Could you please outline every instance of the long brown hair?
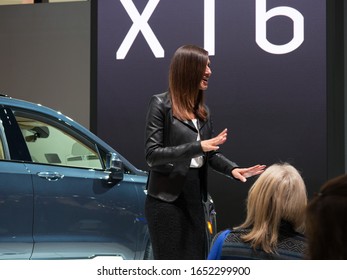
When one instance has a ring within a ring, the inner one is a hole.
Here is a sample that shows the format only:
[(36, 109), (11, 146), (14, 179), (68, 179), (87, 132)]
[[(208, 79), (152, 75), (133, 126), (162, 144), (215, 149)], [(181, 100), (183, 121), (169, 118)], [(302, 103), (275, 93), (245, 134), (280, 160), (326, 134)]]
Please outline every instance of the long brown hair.
[(281, 163), (279, 164), (273, 164), (264, 171), (255, 182), (249, 191), (247, 202), (247, 216), (245, 222), (237, 228), (246, 228), (251, 227), (251, 231), (241, 238), (246, 242), (250, 242), (253, 248), (260, 248), (268, 253), (275, 253), (279, 235), (279, 228), (282, 220), (286, 221), (293, 225), (294, 229), (302, 232), (304, 229), (305, 213), (307, 202), (307, 196), (305, 184), (300, 174), (294, 167), (287, 163)]
[(169, 89), (172, 105), (173, 114), (177, 119), (186, 120), (190, 119), (192, 114), (201, 120), (205, 120), (207, 116), (207, 113), (204, 102), (204, 96), (203, 91), (199, 89), (199, 86), (205, 71), (208, 60), (208, 52), (202, 48), (192, 45), (185, 45), (177, 49), (171, 61), (169, 75)]

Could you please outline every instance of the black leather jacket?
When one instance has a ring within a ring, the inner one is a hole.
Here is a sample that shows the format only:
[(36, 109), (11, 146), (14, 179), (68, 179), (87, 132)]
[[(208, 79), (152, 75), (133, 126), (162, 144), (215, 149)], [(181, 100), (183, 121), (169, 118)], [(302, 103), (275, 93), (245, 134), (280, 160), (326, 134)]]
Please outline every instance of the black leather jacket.
[[(238, 166), (233, 162), (224, 157), (221, 153), (215, 151), (213, 152), (204, 153), (201, 146), (200, 141), (197, 141), (197, 130), (191, 121), (182, 121), (172, 116), (171, 102), (169, 96), (169, 92), (164, 93), (152, 96), (146, 118), (146, 134), (145, 151), (147, 164), (150, 168), (150, 173), (147, 185), (149, 195), (168, 202), (174, 201), (179, 195), (182, 189), (186, 175), (189, 171), (191, 159), (195, 157), (203, 155), (206, 163), (214, 169), (219, 172), (227, 176), (231, 177), (231, 170)], [(213, 137), (212, 121), (208, 112), (208, 117), (206, 121), (199, 121), (199, 127), (201, 140), (209, 139)], [(207, 164), (202, 167), (202, 177), (203, 197), (206, 201), (207, 193)]]

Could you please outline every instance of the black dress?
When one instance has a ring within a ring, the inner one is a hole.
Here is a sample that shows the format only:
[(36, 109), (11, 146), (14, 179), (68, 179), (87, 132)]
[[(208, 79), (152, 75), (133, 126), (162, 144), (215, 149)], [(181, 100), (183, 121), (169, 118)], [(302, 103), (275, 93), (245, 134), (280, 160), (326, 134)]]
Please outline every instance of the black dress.
[(205, 259), (206, 247), (206, 241), (205, 220), (201, 194), (200, 173), (201, 169), (190, 168), (189, 172), (182, 191), (180, 195), (174, 202), (168, 203), (152, 197), (148, 195), (146, 202), (145, 212), (148, 223), (150, 236), (152, 242), (154, 258), (164, 260)]
[[(150, 169), (147, 185), (148, 196), (146, 202), (145, 211), (155, 259), (205, 259), (206, 245), (206, 227), (202, 197), (206, 200), (207, 196), (207, 182), (208, 166), (230, 178), (232, 169), (237, 167), (237, 164), (229, 160), (217, 151), (204, 152), (200, 141), (196, 141), (199, 133), (202, 140), (211, 139), (213, 135), (212, 121), (207, 107), (207, 118), (199, 121), (198, 130), (192, 121), (180, 120), (173, 116), (169, 91), (161, 94), (154, 95), (151, 99), (146, 117), (145, 149), (146, 161)], [(197, 169), (192, 168), (192, 159), (204, 156), (203, 165)]]

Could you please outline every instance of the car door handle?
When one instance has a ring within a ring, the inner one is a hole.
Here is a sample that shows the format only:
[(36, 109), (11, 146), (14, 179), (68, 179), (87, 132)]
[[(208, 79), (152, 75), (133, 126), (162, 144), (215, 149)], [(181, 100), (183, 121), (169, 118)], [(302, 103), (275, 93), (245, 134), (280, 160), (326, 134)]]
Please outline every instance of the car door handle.
[(57, 172), (41, 172), (37, 173), (38, 174), (36, 175), (40, 177), (46, 179), (49, 181), (56, 181), (63, 178), (65, 176), (61, 174), (60, 174)]

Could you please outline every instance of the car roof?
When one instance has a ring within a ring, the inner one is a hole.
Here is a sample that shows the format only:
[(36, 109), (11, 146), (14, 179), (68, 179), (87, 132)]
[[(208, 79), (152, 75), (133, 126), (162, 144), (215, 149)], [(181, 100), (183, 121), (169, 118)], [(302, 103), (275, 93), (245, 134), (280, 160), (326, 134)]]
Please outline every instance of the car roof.
[(44, 114), (63, 121), (69, 124), (69, 125), (85, 134), (93, 141), (98, 143), (106, 149), (111, 152), (115, 152), (125, 164), (129, 167), (136, 173), (143, 173), (143, 171), (139, 170), (120, 154), (112, 147), (88, 129), (71, 118), (65, 115), (59, 111), (57, 111), (49, 107), (45, 106), (21, 99), (13, 98), (3, 94), (0, 94), (0, 105), (4, 105), (30, 110)]
[[(41, 105), (41, 104), (31, 102), (20, 99), (14, 98), (7, 96), (1, 95), (0, 98), (0, 104), (24, 109), (31, 110), (44, 114), (48, 115), (57, 119), (59, 119), (71, 125), (71, 126), (80, 130), (83, 132), (88, 134), (88, 136), (93, 136), (92, 138), (96, 137), (92, 132), (71, 118), (65, 115), (59, 111), (57, 111), (49, 107)], [(108, 148), (114, 149), (108, 145)]]

